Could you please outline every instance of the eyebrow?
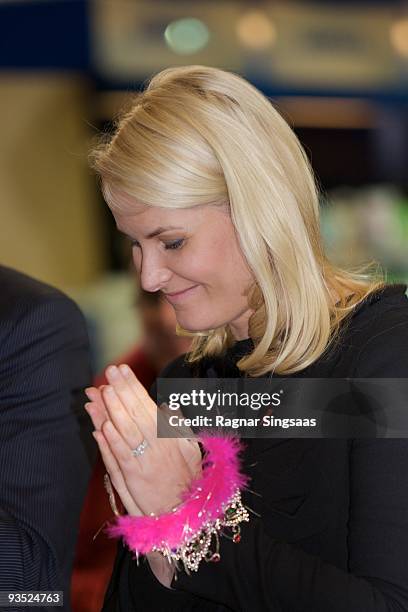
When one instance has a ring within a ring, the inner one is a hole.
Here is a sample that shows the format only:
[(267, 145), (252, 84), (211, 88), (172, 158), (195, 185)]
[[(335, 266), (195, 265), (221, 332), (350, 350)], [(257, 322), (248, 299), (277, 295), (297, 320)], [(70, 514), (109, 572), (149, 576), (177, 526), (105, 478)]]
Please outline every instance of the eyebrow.
[[(147, 235), (146, 238), (149, 239), (154, 237), (166, 231), (170, 230), (179, 229), (183, 229), (182, 227), (169, 225), (168, 227), (161, 226), (157, 228)], [(133, 238), (121, 230), (118, 230), (129, 238), (133, 239)]]

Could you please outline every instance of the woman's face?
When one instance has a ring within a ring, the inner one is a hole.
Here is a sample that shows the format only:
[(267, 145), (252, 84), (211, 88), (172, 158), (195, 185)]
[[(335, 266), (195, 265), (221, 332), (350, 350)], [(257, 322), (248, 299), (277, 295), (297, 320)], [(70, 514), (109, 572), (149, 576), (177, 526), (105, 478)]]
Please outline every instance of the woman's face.
[[(174, 308), (177, 321), (182, 328), (191, 331), (203, 331), (229, 324), (234, 337), (238, 340), (248, 337), (248, 321), (253, 311), (249, 309), (246, 293), (254, 279), (240, 249), (235, 231), (227, 209), (223, 207), (201, 206), (184, 209), (168, 209), (156, 207), (141, 207), (127, 196), (125, 202), (135, 204), (132, 213), (115, 211), (114, 215), (118, 229), (132, 240), (133, 260), (140, 277), (140, 285), (147, 291), (152, 292), (160, 290)], [(184, 293), (175, 296), (169, 295), (189, 289)]]

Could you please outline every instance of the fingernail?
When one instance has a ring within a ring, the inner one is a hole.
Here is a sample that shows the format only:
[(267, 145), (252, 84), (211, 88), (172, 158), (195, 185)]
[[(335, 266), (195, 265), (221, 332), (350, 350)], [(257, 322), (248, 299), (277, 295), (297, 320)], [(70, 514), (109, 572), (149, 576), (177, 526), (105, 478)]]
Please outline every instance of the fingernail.
[(130, 370), (129, 366), (125, 364), (121, 364), (119, 367), (119, 369), (124, 376), (128, 376), (129, 375), (131, 370)]
[(119, 373), (117, 367), (112, 365), (107, 368), (106, 372), (109, 376), (113, 378), (117, 378)]
[(103, 393), (105, 395), (111, 396), (111, 398), (114, 394), (114, 391), (113, 387), (109, 386), (104, 386)]

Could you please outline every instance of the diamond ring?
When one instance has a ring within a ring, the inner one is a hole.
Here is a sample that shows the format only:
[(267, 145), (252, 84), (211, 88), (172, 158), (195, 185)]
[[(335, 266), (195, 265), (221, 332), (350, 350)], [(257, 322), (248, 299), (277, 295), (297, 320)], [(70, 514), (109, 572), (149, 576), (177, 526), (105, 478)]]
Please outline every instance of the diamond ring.
[(142, 456), (148, 446), (148, 443), (146, 439), (143, 439), (141, 443), (134, 449), (131, 450), (133, 456), (137, 457)]

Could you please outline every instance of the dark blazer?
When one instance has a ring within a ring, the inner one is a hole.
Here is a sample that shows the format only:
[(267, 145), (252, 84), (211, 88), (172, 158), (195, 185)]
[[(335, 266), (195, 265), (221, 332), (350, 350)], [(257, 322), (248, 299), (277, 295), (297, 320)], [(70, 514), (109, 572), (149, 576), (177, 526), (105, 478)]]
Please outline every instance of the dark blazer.
[(88, 338), (83, 317), (75, 303), (58, 290), (8, 268), (0, 266), (0, 591), (64, 590), (64, 607), (54, 609), (70, 611), (69, 586), (80, 512), (96, 453), (96, 444), (92, 437), (90, 421), (83, 407), (86, 399), (82, 391), (91, 381)]
[[(169, 589), (161, 585), (143, 560), (138, 565), (129, 551), (120, 542), (112, 578), (106, 594), (104, 612), (171, 611), (314, 612), (408, 612), (408, 439), (403, 439), (289, 438), (245, 439), (244, 469), (251, 477), (249, 490), (243, 495), (244, 503), (254, 511), (248, 524), (242, 525), (242, 540), (238, 545), (224, 537), (220, 538), (220, 563), (201, 563), (199, 570), (188, 575), (181, 570)], [(313, 378), (408, 378), (408, 299), (404, 294), (407, 286), (397, 284), (373, 295), (355, 309), (337, 344), (312, 365), (302, 371), (303, 376)], [(200, 377), (233, 377), (241, 375), (235, 364), (238, 358), (251, 350), (249, 341), (237, 342), (223, 359), (205, 360), (200, 367)], [(162, 371), (161, 377), (187, 378), (191, 376), (190, 368), (181, 357)], [(149, 460), (147, 451), (143, 458)]]

